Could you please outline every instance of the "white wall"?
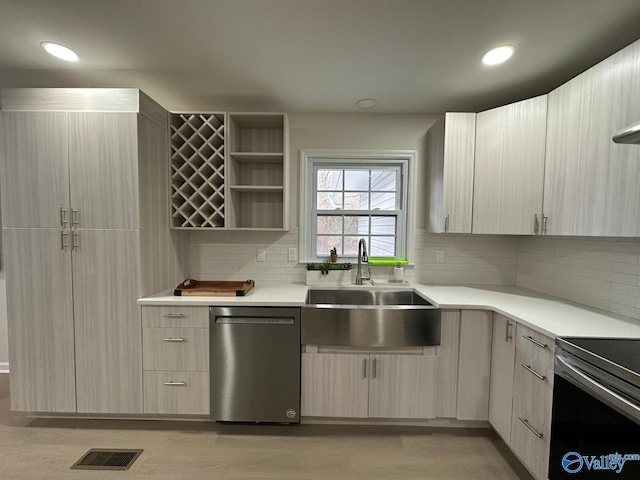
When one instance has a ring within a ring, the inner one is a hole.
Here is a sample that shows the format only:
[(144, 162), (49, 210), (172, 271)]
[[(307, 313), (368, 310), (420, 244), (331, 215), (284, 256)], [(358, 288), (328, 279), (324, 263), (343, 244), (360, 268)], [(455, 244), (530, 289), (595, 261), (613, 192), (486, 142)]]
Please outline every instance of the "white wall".
[[(191, 232), (189, 236), (188, 263), (190, 277), (203, 280), (239, 280), (254, 279), (258, 284), (271, 281), (284, 283), (305, 282), (305, 265), (287, 261), (288, 247), (298, 247), (299, 164), (300, 149), (416, 150), (418, 154), (417, 176), (419, 180), (414, 204), (417, 209), (416, 267), (407, 269), (407, 280), (446, 284), (502, 285), (515, 283), (517, 258), (516, 240), (509, 237), (458, 235), (439, 236), (424, 234), (424, 229), (427, 212), (424, 208), (427, 177), (425, 165), (426, 132), (438, 117), (431, 115), (389, 114), (347, 114), (291, 113), (289, 117), (290, 125), (291, 187), (291, 232), (285, 234), (238, 232)], [(373, 271), (374, 276), (392, 276), (392, 268), (376, 267)], [(445, 263), (436, 263), (434, 251), (439, 248), (445, 249)], [(266, 248), (266, 262), (256, 262), (256, 248)]]
[(517, 273), (517, 285), (618, 314), (640, 320), (640, 239), (571, 237), (539, 237), (522, 239), (519, 246)]

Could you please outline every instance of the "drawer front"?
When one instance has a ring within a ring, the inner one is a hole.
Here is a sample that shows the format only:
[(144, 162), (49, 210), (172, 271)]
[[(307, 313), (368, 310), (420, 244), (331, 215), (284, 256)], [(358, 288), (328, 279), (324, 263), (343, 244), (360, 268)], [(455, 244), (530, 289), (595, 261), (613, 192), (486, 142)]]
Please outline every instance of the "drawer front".
[(185, 371), (209, 371), (209, 330), (204, 328), (143, 328), (143, 370), (152, 370)]
[(521, 354), (524, 360), (533, 364), (553, 369), (554, 363), (554, 358), (555, 342), (548, 337), (524, 326), (518, 324), (517, 329), (517, 339), (516, 348)]
[(144, 414), (177, 414), (208, 415), (210, 410), (209, 401), (209, 372), (178, 372), (144, 371)]
[(142, 324), (144, 328), (163, 327), (178, 327), (209, 328), (209, 308), (205, 306), (142, 306)]
[(538, 425), (547, 428), (551, 422), (551, 417), (553, 394), (553, 369), (544, 367), (538, 363), (525, 361), (522, 355), (517, 352), (514, 376), (514, 409), (519, 408), (527, 412), (527, 416)]
[(548, 467), (550, 443), (550, 426), (543, 425), (532, 419), (534, 414), (521, 407), (519, 408), (514, 408), (512, 423), (511, 444), (511, 448), (537, 480), (546, 480), (548, 477)]

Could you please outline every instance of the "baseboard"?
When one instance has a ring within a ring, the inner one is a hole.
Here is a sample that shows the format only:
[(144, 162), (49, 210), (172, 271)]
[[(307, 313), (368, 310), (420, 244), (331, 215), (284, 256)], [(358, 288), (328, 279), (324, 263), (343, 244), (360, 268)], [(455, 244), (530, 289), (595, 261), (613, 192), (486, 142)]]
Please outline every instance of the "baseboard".
[(0, 373), (9, 373), (9, 363), (7, 362), (0, 362)]

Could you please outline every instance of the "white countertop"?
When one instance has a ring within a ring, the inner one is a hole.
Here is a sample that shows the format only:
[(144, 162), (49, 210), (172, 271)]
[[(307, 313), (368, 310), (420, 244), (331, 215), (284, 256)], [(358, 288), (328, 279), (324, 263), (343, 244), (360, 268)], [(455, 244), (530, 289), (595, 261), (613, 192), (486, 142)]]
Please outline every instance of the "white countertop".
[[(419, 284), (407, 284), (401, 285), (386, 284), (376, 286), (316, 287), (312, 288), (392, 288), (413, 289), (439, 308), (460, 309), (483, 309), (495, 311), (553, 338), (567, 336), (640, 338), (640, 322), (607, 312), (583, 306), (519, 287), (494, 287), (434, 286)], [(282, 285), (259, 285), (247, 295), (243, 297), (218, 297), (172, 296), (172, 290), (137, 300), (139, 305), (175, 305), (292, 306), (304, 306), (308, 286), (300, 284), (284, 284)]]

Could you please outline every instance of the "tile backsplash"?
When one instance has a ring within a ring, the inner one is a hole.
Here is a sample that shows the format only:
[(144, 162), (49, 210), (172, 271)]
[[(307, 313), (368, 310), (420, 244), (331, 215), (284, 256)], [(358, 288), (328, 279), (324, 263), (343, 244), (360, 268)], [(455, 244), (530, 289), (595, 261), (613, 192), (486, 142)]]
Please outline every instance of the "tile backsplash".
[(636, 238), (629, 239), (560, 237), (521, 238), (518, 246), (517, 285), (632, 318), (640, 319), (640, 239)]

